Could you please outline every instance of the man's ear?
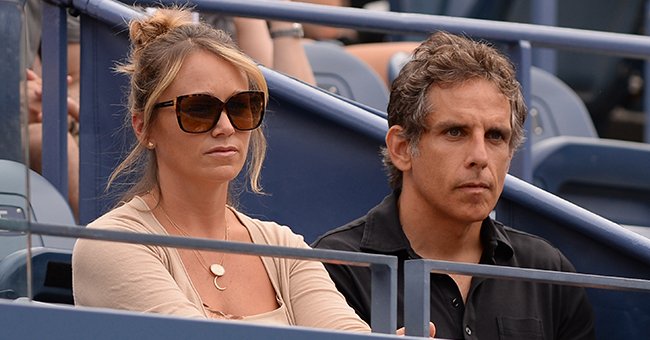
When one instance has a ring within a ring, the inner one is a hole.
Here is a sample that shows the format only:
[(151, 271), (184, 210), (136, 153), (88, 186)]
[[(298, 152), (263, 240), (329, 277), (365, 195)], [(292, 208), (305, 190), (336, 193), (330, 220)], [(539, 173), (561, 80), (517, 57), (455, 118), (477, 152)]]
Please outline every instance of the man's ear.
[(514, 156), (515, 151), (511, 151), (507, 162), (506, 173), (508, 173), (511, 165), (512, 160)]
[(412, 157), (408, 140), (404, 138), (403, 134), (404, 130), (400, 125), (394, 125), (389, 128), (385, 138), (386, 147), (392, 162), (395, 166), (397, 168), (403, 172), (410, 170), (411, 168)]

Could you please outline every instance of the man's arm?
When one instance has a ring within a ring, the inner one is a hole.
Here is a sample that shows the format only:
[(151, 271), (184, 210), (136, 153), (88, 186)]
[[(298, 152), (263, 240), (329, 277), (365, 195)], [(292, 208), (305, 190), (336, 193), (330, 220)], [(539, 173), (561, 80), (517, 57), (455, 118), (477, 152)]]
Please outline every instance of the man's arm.
[[(593, 310), (588, 300), (585, 290), (580, 287), (558, 286), (556, 288), (562, 292), (559, 294), (561, 309), (560, 307), (561, 318), (559, 326), (557, 339), (563, 339), (567, 340), (572, 339), (595, 339), (594, 320)], [(561, 260), (561, 271), (575, 272), (575, 268), (563, 254), (560, 254)]]

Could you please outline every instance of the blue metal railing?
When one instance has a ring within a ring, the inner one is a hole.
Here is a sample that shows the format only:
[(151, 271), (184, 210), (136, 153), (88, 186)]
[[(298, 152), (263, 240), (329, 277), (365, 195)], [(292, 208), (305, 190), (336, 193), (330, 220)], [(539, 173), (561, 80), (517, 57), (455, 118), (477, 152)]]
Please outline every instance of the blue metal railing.
[(150, 245), (154, 245), (205, 250), (215, 250), (231, 253), (310, 260), (331, 263), (361, 266), (368, 266), (371, 271), (372, 283), (372, 314), (371, 325), (374, 332), (392, 334), (396, 329), (397, 295), (397, 258), (392, 256), (318, 249), (284, 247), (249, 243), (230, 242), (198, 238), (191, 238), (93, 229), (74, 226), (43, 224), (19, 220), (0, 219), (0, 229), (4, 230), (74, 238), (81, 238)]
[[(500, 201), (514, 202), (526, 209), (544, 216), (553, 216), (553, 220), (569, 229), (576, 231), (583, 235), (587, 235), (600, 243), (605, 244), (638, 260), (650, 264), (650, 239), (644, 237), (626, 229), (619, 225), (573, 204), (541, 189), (531, 186), (512, 176), (507, 176), (505, 186)], [(523, 222), (509, 220), (508, 212), (497, 207), (497, 219), (508, 225), (518, 225)]]
[(49, 52), (42, 61), (43, 69), (43, 84), (48, 86), (43, 86), (42, 107), (43, 111), (42, 152), (42, 175), (53, 183), (64, 197), (68, 197), (67, 129), (68, 125), (67, 100), (67, 32), (66, 9), (43, 0), (43, 22), (49, 25), (43, 25), (42, 42), (42, 49)]
[[(452, 274), (469, 275), (473, 277), (479, 277), (499, 279), (520, 280), (537, 283), (558, 284), (582, 287), (635, 291), (650, 293), (650, 280), (646, 280), (554, 271), (524, 268), (505, 267), (501, 266), (427, 260), (420, 259), (404, 261), (404, 294), (405, 326), (407, 334), (417, 336), (427, 336), (429, 332), (430, 308), (430, 272)], [(513, 303), (522, 303), (522, 301), (513, 301)]]
[[(317, 249), (305, 249), (181, 237), (113, 231), (90, 229), (73, 226), (50, 225), (13, 220), (0, 220), (0, 229), (46, 235), (91, 239), (204, 250), (215, 250), (233, 253), (312, 260), (339, 264), (369, 266), (372, 274), (372, 319), (373, 331), (391, 335), (396, 328), (397, 292), (397, 257), (391, 256)], [(430, 272), (457, 274), (491, 278), (522, 280), (539, 283), (560, 284), (584, 287), (650, 292), (650, 280), (614, 277), (598, 275), (487, 265), (470, 264), (444, 261), (422, 260), (410, 260), (405, 262), (404, 272), (405, 282), (405, 302), (404, 309), (407, 334), (415, 336), (428, 336), (430, 289)], [(257, 331), (253, 328), (242, 331), (249, 335)], [(42, 312), (32, 310), (32, 314)]]
[[(520, 76), (525, 96), (529, 95), (529, 67), (531, 63), (531, 51), (525, 52), (521, 48), (528, 48), (525, 42), (530, 43), (531, 47), (549, 47), (615, 55), (633, 58), (645, 58), (650, 56), (650, 37), (639, 36), (624, 34), (516, 23), (510, 23), (429, 15), (385, 12), (374, 12), (368, 16), (369, 11), (352, 8), (336, 8), (325, 6), (300, 3), (286, 3), (270, 1), (245, 2), (234, 0), (211, 1), (207, 0), (198, 0), (193, 2), (199, 9), (220, 12), (224, 14), (261, 18), (307, 22), (375, 31), (398, 33), (425, 33), (437, 30), (445, 30), (455, 33), (463, 33), (472, 36), (509, 42), (515, 51), (513, 59), (520, 69)], [(122, 28), (128, 19), (142, 14), (124, 5), (108, 0), (74, 0), (70, 2), (61, 0), (54, 1), (61, 6), (72, 6), (81, 12), (108, 22)], [(60, 173), (64, 166), (58, 164), (63, 158), (55, 158), (64, 152), (64, 147), (45, 135), (45, 144), (58, 145), (59, 149), (43, 166), (48, 179), (63, 192), (67, 189), (62, 180), (66, 173)], [(526, 144), (518, 153), (513, 161), (511, 173), (525, 180), (531, 180), (530, 145)], [(66, 75), (60, 73), (56, 80), (44, 76), (44, 82), (48, 87), (62, 83)], [(47, 106), (46, 110), (62, 109), (62, 99)], [(56, 29), (51, 32), (44, 32), (44, 38), (55, 39)], [(160, 5), (161, 1), (145, 1), (139, 3)], [(56, 53), (44, 46), (44, 54)], [(161, 2), (168, 5), (174, 2)]]
[(0, 158), (21, 162), (25, 162), (24, 151), (20, 143), (22, 131), (21, 124), (21, 87), (25, 78), (23, 68), (21, 46), (23, 42), (21, 33), (24, 29), (24, 9), (24, 0), (0, 0), (0, 35), (3, 40), (0, 50), (0, 73), (3, 83), (0, 92), (0, 118), (2, 122), (0, 126)]
[[(296, 326), (290, 327), (258, 324), (239, 321), (190, 319), (165, 315), (80, 307), (74, 307), (23, 302), (13, 302), (0, 299), (0, 327), (3, 339), (39, 339), (58, 340), (81, 339), (107, 340), (120, 339), (203, 339), (207, 338), (230, 339), (262, 339), (277, 340), (300, 339), (321, 340), (396, 339), (395, 335), (389, 335), (376, 333), (368, 334), (316, 329)], [(398, 339), (418, 339), (413, 336)]]

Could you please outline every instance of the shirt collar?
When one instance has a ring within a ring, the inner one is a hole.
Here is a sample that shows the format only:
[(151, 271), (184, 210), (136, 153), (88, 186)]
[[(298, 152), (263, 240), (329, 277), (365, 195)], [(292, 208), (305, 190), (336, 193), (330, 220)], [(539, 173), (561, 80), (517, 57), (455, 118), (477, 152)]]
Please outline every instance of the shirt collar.
[(403, 231), (399, 219), (397, 203), (399, 192), (394, 192), (384, 198), (382, 202), (369, 211), (367, 215), (366, 224), (360, 246), (361, 250), (365, 252), (378, 253), (397, 253), (403, 251), (408, 251), (411, 249), (410, 244)]
[(488, 217), (483, 221), (480, 234), (481, 242), (484, 247), (481, 262), (484, 263), (502, 265), (507, 264), (509, 260), (513, 257), (514, 251), (503, 224)]
[[(402, 252), (406, 252), (412, 256), (417, 256), (412, 249), (399, 220), (397, 201), (399, 195), (399, 191), (394, 191), (390, 195), (386, 196), (382, 202), (369, 211), (360, 246), (361, 250), (365, 252), (376, 253), (394, 254)], [(504, 264), (511, 259), (514, 253), (513, 248), (504, 228), (503, 224), (488, 217), (483, 221), (480, 236), (484, 248), (481, 263)]]

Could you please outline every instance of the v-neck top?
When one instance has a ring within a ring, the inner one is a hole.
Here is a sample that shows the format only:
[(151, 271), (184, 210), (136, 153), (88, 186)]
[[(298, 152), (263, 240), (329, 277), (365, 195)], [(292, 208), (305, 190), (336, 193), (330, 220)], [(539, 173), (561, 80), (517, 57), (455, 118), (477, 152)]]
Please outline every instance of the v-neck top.
[[(74, 247), (72, 260), (73, 272), (73, 291), (76, 305), (102, 307), (201, 318), (209, 318), (211, 314), (204, 309), (202, 301), (183, 265), (180, 255), (176, 248), (147, 245), (79, 239)], [(279, 308), (268, 312), (243, 317), (243, 321), (261, 323), (292, 325), (362, 332), (368, 332), (369, 328), (347, 304), (344, 298), (337, 290), (321, 262), (269, 257), (260, 257), (275, 292)], [(88, 228), (154, 234), (169, 235), (142, 198), (136, 196), (130, 201), (102, 216), (87, 226)], [(253, 243), (289, 247), (308, 248), (301, 236), (292, 232), (288, 227), (251, 218), (229, 207), (249, 233)]]

